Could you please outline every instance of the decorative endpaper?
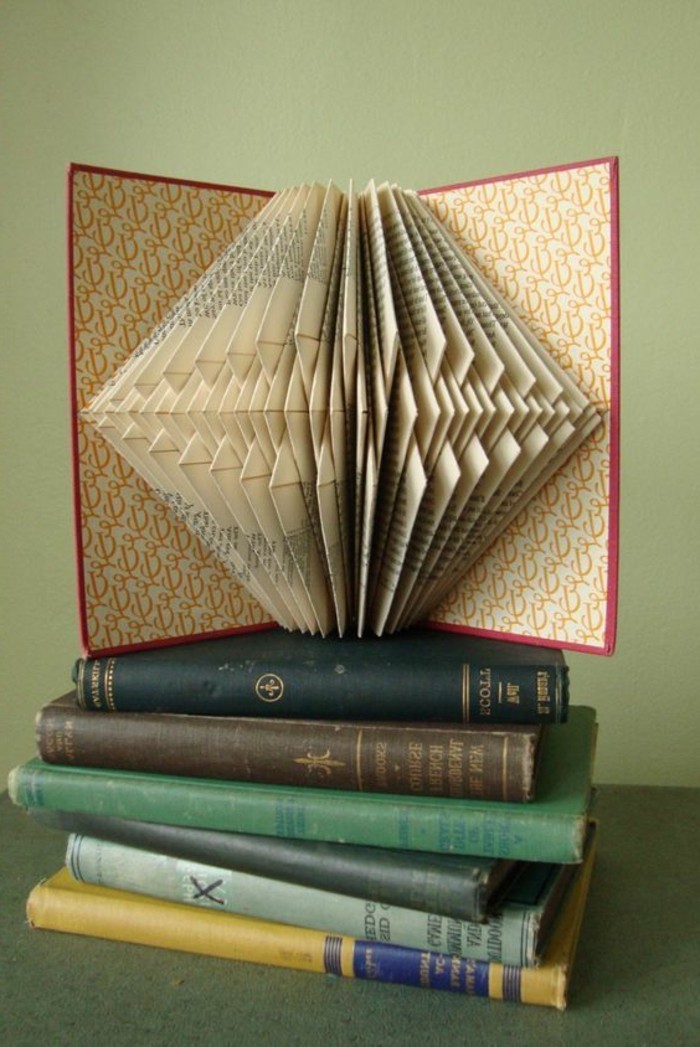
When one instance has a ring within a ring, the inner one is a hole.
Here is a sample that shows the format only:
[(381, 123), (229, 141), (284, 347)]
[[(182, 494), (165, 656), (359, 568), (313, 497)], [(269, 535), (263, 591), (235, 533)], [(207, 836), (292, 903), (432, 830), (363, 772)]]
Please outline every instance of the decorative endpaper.
[[(614, 637), (616, 575), (617, 403), (616, 164), (605, 161), (428, 192), (423, 195), (441, 222), (455, 234), (479, 267), (599, 410), (603, 420), (430, 616), (437, 625), (567, 647), (611, 651)], [(80, 606), (85, 649), (90, 653), (111, 652), (263, 626), (272, 619), (177, 516), (159, 499), (81, 413), (196, 281), (248, 225), (272, 194), (141, 176), (76, 166), (70, 176), (71, 332), (74, 385), (75, 464)]]

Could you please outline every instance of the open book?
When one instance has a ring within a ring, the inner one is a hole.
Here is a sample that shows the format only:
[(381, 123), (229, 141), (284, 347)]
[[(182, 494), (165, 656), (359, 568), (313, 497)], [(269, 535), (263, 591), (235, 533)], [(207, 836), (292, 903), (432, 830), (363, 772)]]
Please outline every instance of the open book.
[(615, 349), (613, 162), (603, 162), (422, 195), (387, 184), (345, 190), (313, 183), (265, 195), (74, 167), (71, 171), (72, 281), (77, 495), (83, 627), (87, 651), (126, 649), (278, 622), (287, 628), (315, 633), (380, 635), (423, 621), (583, 648), (610, 649), (614, 627), (614, 453)]

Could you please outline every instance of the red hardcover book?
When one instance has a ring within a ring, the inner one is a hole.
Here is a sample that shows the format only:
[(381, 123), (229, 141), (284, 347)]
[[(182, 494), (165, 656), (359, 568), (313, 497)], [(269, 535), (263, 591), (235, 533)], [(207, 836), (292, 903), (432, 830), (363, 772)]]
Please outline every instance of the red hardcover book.
[[(70, 346), (79, 608), (86, 654), (124, 652), (281, 624), (311, 632), (392, 632), (418, 620), (439, 628), (576, 650), (612, 653), (615, 637), (617, 574), (619, 303), (618, 278), (617, 162), (604, 159), (413, 193), (371, 184), (361, 194), (314, 186), (279, 193), (73, 165), (69, 173)], [(356, 454), (341, 469), (339, 448)], [(313, 314), (320, 323), (315, 335), (305, 326)]]

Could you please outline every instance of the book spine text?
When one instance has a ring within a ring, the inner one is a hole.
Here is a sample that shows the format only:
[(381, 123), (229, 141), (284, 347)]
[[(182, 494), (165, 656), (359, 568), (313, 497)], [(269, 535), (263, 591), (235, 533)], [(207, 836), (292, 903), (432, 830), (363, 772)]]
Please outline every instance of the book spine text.
[(427, 630), (378, 640), (346, 641), (300, 636), (270, 634), (265, 647), (265, 632), (229, 642), (218, 640), (169, 649), (81, 659), (75, 664), (73, 674), (79, 703), (86, 709), (108, 712), (149, 711), (230, 716), (346, 720), (389, 720), (485, 723), (564, 723), (568, 708), (568, 668), (558, 652), (526, 648), (505, 658), (492, 643), (486, 649), (458, 647), (455, 637)]
[(535, 783), (535, 760), (539, 729), (517, 725), (510, 729), (483, 726), (355, 723), (136, 713), (99, 717), (70, 703), (51, 703), (42, 709), (36, 720), (38, 752), (46, 762), (157, 773), (344, 790), (522, 802), (532, 799)]
[(534, 804), (476, 803), (437, 798), (384, 796), (264, 785), (60, 766), (31, 761), (10, 773), (8, 784), (11, 799), (20, 806), (102, 813), (123, 818), (289, 838), (312, 839), (400, 849), (560, 863), (581, 861), (586, 821), (585, 814), (550, 813), (539, 817)]

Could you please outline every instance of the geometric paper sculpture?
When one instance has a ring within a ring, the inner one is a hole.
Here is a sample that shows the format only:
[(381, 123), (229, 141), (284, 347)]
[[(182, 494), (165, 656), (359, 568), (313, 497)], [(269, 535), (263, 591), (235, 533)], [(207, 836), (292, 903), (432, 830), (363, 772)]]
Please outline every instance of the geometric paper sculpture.
[[(616, 245), (610, 199), (612, 164), (602, 161), (585, 185), (607, 188), (607, 217), (594, 228), (602, 230), (603, 280), (586, 261), (575, 274), (591, 306), (603, 306), (602, 367), (589, 366), (588, 338), (602, 336), (594, 317), (568, 304), (572, 342), (579, 322), (583, 346), (553, 346), (537, 315), (528, 319), (494, 278), (465, 247), (449, 189), (424, 196), (386, 184), (342, 192), (333, 185), (308, 185), (257, 198), (241, 229), (170, 303), (123, 359), (76, 397), (77, 490), (82, 529), (91, 525), (81, 440), (106, 449), (119, 474), (139, 487), (152, 524), (167, 517), (214, 571), (208, 585), (248, 593), (235, 622), (183, 629), (157, 588), (141, 594), (145, 621), (131, 623), (135, 641), (119, 628), (103, 643), (93, 641), (86, 603), (87, 649), (122, 649), (276, 622), (292, 630), (380, 636), (421, 621), (498, 633), (459, 616), (490, 556), (528, 534), (528, 512), (542, 522), (544, 504), (560, 502), (562, 476), (564, 501), (599, 497), (602, 472), (604, 538), (573, 551), (604, 587), (579, 616), (593, 635), (556, 635), (557, 620), (533, 588), (531, 609), (547, 618), (541, 630), (504, 629), (512, 636), (585, 648), (611, 648), (614, 580), (616, 453), (616, 301), (612, 300)], [(120, 189), (137, 176), (73, 169), (74, 214), (80, 183), (117, 177)], [(568, 585), (560, 565), (545, 555), (538, 564), (554, 590)], [(539, 313), (566, 312), (566, 294), (539, 294)], [(549, 224), (566, 219), (569, 238), (585, 225), (554, 203)], [(578, 541), (576, 524), (553, 532), (560, 549)], [(538, 244), (541, 266), (557, 253), (555, 236)], [(502, 561), (483, 589), (504, 588)], [(127, 565), (144, 552), (132, 543), (122, 555)], [(162, 635), (152, 632), (154, 597)], [(94, 636), (110, 627), (104, 616), (95, 623)], [(81, 308), (73, 265), (73, 306)], [(573, 595), (585, 600), (591, 577)], [(607, 382), (606, 396), (595, 385), (600, 373)], [(572, 263), (559, 251), (562, 276)], [(583, 185), (571, 174), (574, 198)], [(593, 620), (606, 603), (603, 626)], [(173, 574), (183, 568), (169, 557)]]
[(510, 521), (601, 421), (597, 410), (445, 231), (416, 193), (372, 183), (361, 193), (308, 184), (278, 193), (172, 310), (84, 410), (84, 416), (277, 621), (288, 628), (314, 633), (383, 634), (422, 621)]

